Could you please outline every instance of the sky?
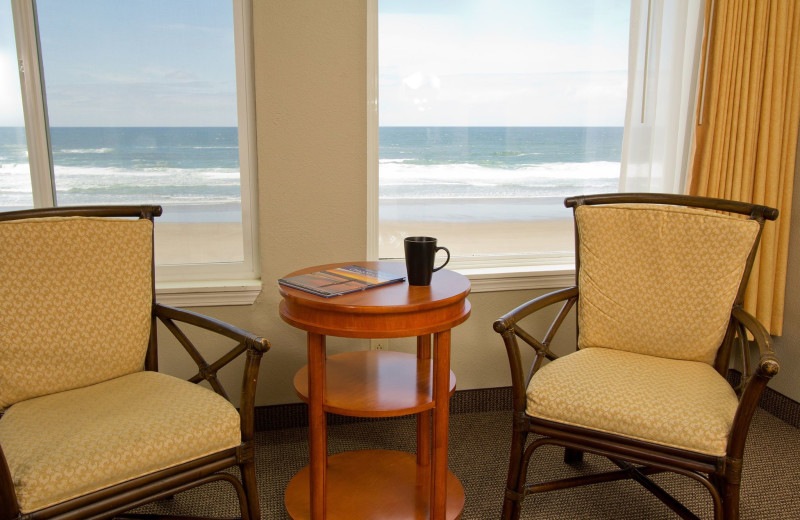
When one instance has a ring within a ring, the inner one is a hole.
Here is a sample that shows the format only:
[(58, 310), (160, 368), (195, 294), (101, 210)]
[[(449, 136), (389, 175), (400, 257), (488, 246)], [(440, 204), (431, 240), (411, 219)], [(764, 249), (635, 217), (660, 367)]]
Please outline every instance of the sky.
[[(50, 122), (51, 126), (236, 126), (236, 89), (232, 2), (223, 0), (142, 0), (130, 1), (88, 0), (36, 0)], [(7, 101), (0, 101), (0, 126), (23, 126), (18, 77), (15, 70), (16, 54), (11, 25), (10, 1), (2, 0), (0, 7), (0, 99), (9, 99), (8, 91), (17, 93), (12, 107)]]
[[(379, 0), (380, 124), (384, 126), (623, 126), (625, 110), (629, 0)], [(236, 126), (235, 71), (231, 3), (224, 0), (140, 0), (132, 1), (84, 0), (37, 0), (50, 126)], [(23, 126), (10, 7), (8, 0), (0, 2), (0, 126)]]
[(11, 6), (9, 1), (0, 1), (0, 126), (23, 126), (23, 117), (21, 104), (20, 89), (16, 65), (16, 58), (13, 27), (11, 17)]
[(442, 0), (434, 2), (421, 0), (381, 0), (379, 6), (380, 126), (623, 126), (625, 113), (630, 0)]

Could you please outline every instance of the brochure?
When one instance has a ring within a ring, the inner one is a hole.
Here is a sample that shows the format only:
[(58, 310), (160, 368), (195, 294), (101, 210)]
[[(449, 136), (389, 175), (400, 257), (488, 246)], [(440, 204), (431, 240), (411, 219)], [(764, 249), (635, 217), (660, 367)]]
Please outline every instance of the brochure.
[(403, 281), (405, 277), (373, 270), (357, 265), (351, 265), (343, 267), (316, 272), (277, 280), (279, 284), (325, 297), (331, 297), (364, 290), (389, 284)]

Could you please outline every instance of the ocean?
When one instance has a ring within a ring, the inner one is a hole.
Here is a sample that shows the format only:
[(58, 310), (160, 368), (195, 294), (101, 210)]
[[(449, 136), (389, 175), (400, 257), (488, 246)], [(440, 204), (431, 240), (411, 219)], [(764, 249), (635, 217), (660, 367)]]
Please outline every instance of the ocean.
[[(622, 139), (622, 127), (381, 127), (380, 132), (380, 219), (387, 220), (468, 221), (522, 220), (569, 217), (563, 206), (563, 198), (570, 195), (617, 191)], [(58, 204), (62, 205), (158, 203), (166, 207), (161, 221), (232, 222), (241, 220), (237, 128), (102, 128), (52, 127), (51, 136)], [(31, 195), (24, 130), (20, 128), (0, 128), (0, 209), (31, 207)]]
[[(161, 221), (237, 222), (241, 220), (237, 128), (109, 128), (53, 127), (51, 135), (57, 202), (61, 205), (158, 203), (166, 207)], [(32, 201), (23, 129), (0, 128), (0, 206), (30, 206)]]
[(413, 220), (435, 222), (457, 222), (524, 221), (572, 217), (563, 204), (564, 197), (575, 195), (618, 191), (623, 127), (380, 127), (380, 218), (384, 220)]

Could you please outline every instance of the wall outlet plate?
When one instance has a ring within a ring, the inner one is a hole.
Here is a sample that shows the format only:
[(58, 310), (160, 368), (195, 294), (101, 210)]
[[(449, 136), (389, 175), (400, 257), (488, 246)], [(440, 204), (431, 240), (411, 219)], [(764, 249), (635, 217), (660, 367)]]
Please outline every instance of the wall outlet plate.
[(389, 342), (388, 338), (384, 339), (370, 339), (370, 350), (389, 350)]

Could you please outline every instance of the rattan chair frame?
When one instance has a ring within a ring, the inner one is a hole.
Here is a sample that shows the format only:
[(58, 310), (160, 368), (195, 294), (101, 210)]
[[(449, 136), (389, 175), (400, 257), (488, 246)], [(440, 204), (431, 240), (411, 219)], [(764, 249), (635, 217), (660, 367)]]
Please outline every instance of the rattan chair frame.
[[(536, 298), (516, 308), (495, 321), (493, 329), (502, 336), (510, 363), (513, 401), (513, 436), (502, 516), (504, 520), (519, 519), (523, 499), (530, 494), (623, 479), (634, 479), (684, 519), (699, 518), (650, 479), (648, 475), (668, 471), (693, 479), (707, 488), (713, 503), (715, 519), (738, 520), (744, 446), (751, 420), (761, 394), (769, 381), (779, 370), (769, 335), (763, 326), (742, 307), (746, 284), (753, 265), (765, 221), (777, 219), (778, 211), (765, 206), (710, 198), (679, 195), (630, 193), (594, 195), (567, 198), (564, 204), (574, 210), (583, 205), (630, 203), (685, 206), (746, 215), (760, 224), (759, 232), (749, 256), (731, 314), (730, 322), (713, 366), (722, 376), (726, 376), (735, 346), (742, 352), (738, 358), (742, 382), (735, 389), (740, 401), (729, 437), (725, 456), (712, 456), (533, 417), (526, 413), (528, 383), (544, 361), (558, 358), (550, 349), (556, 333), (579, 298), (578, 275), (580, 268), (578, 228), (575, 228), (576, 248), (575, 270), (576, 285)], [(532, 484), (525, 484), (532, 454), (542, 445), (556, 445), (564, 448), (565, 463), (575, 464), (581, 461), (585, 452), (606, 457), (620, 469), (603, 473)], [(544, 336), (538, 339), (523, 329), (519, 322), (533, 313), (557, 305), (561, 306)], [(524, 372), (521, 349), (523, 345), (533, 347), (535, 355), (528, 371)], [(530, 433), (541, 436), (526, 446)], [(751, 348), (757, 348), (758, 357), (750, 357)]]
[[(156, 303), (155, 280), (154, 255), (151, 259), (152, 285), (152, 308), (150, 336), (144, 369), (150, 371), (158, 371), (158, 353), (157, 322), (161, 321), (185, 349), (198, 367), (198, 373), (188, 380), (195, 383), (207, 381), (215, 392), (230, 400), (217, 377), (218, 370), (243, 354), (245, 358), (241, 384), (239, 409), (242, 441), (239, 446), (137, 478), (42, 509), (26, 514), (21, 514), (8, 464), (0, 446), (0, 520), (68, 520), (112, 518), (132, 509), (207, 483), (221, 481), (232, 485), (238, 498), (242, 520), (260, 520), (261, 515), (256, 482), (254, 447), (254, 413), (256, 385), (262, 356), (270, 347), (268, 340), (229, 324), (193, 312)], [(0, 221), (55, 217), (85, 217), (138, 218), (152, 221), (162, 213), (161, 206), (147, 205), (143, 206), (78, 206), (28, 210), (0, 213)], [(215, 333), (229, 338), (238, 343), (228, 353), (209, 364), (178, 324), (187, 325)], [(224, 469), (239, 467), (241, 480)]]

